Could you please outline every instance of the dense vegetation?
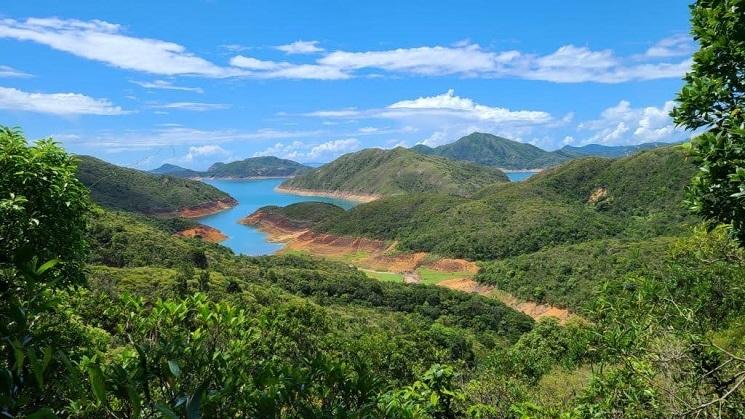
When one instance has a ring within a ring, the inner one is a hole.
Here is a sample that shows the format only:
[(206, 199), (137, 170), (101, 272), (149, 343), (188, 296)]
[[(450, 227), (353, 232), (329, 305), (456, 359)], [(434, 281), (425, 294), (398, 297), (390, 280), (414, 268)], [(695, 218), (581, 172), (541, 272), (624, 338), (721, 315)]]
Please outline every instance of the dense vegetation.
[(694, 166), (685, 160), (681, 147), (668, 147), (643, 152), (630, 157), (614, 160), (591, 158), (575, 160), (535, 176), (525, 182), (488, 186), (470, 198), (433, 194), (417, 194), (390, 197), (358, 206), (344, 213), (335, 212), (325, 220), (315, 220), (313, 224), (316, 231), (397, 241), (400, 249), (432, 252), (437, 254), (480, 260), (495, 259), (535, 252), (547, 247), (608, 238), (640, 239), (679, 233), (693, 220), (682, 205), (686, 185), (695, 170)]
[(700, 168), (693, 181), (689, 198), (692, 209), (714, 224), (722, 222), (732, 225), (733, 233), (745, 244), (745, 112), (745, 3), (741, 0), (713, 1), (698, 1), (692, 8), (692, 35), (702, 48), (693, 55), (692, 70), (685, 77), (686, 83), (676, 98), (676, 106), (672, 113), (676, 123), (691, 130), (706, 130), (692, 141), (690, 151)]
[(172, 214), (186, 208), (196, 208), (209, 205), (219, 201), (230, 204), (234, 202), (233, 198), (216, 188), (201, 182), (169, 176), (156, 175), (133, 169), (120, 167), (89, 156), (78, 156), (78, 165), (77, 178), (90, 190), (91, 196), (96, 203), (108, 208), (137, 212), (147, 214)]
[(201, 177), (224, 178), (278, 177), (285, 177), (294, 176), (310, 169), (309, 167), (291, 160), (283, 159), (271, 156), (264, 157), (255, 157), (227, 163), (218, 162), (209, 167), (208, 171), (196, 171), (169, 164), (165, 164), (151, 171), (151, 173), (158, 174), (164, 174), (179, 177), (192, 178)]
[(424, 156), (400, 147), (392, 150), (370, 149), (345, 155), (330, 163), (284, 182), (281, 187), (321, 191), (388, 196), (407, 193), (437, 191), (441, 193), (467, 196), (492, 183), (508, 182), (507, 177), (500, 170), (467, 163), (450, 161), (439, 157)]

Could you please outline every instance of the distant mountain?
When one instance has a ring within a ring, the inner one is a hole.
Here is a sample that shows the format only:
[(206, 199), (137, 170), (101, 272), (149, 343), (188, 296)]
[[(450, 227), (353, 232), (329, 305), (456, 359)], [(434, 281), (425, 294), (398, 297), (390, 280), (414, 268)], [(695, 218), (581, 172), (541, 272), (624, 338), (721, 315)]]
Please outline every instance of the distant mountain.
[(233, 162), (225, 163), (219, 162), (214, 164), (206, 171), (195, 171), (171, 164), (164, 164), (156, 169), (150, 171), (150, 173), (159, 174), (165, 174), (178, 177), (189, 178), (203, 177), (222, 178), (278, 177), (287, 177), (294, 176), (311, 168), (295, 161), (269, 156), (264, 157), (255, 157)]
[(579, 147), (569, 146), (565, 146), (561, 149), (554, 153), (560, 153), (573, 158), (590, 156), (607, 157), (612, 158), (628, 156), (637, 152), (671, 145), (669, 143), (653, 142), (636, 145), (624, 146), (610, 146), (595, 144), (591, 144)]
[(281, 177), (294, 176), (310, 169), (309, 167), (295, 161), (269, 156), (263, 157), (255, 157), (228, 163), (215, 163), (207, 170), (206, 175), (210, 177), (234, 177), (238, 178), (253, 177)]
[(170, 164), (165, 164), (155, 169), (150, 171), (150, 173), (157, 174), (188, 178), (193, 177), (200, 177), (200, 172), (189, 169), (184, 168), (176, 165)]
[(79, 162), (77, 176), (80, 181), (90, 189), (93, 200), (104, 207), (126, 211), (154, 215), (173, 215), (196, 216), (214, 212), (235, 205), (236, 201), (229, 195), (210, 185), (197, 181), (165, 175), (159, 175), (128, 168), (121, 167), (90, 156), (78, 156)]
[(452, 143), (433, 148), (422, 144), (414, 146), (411, 150), (421, 154), (438, 156), (455, 160), (459, 160), (511, 170), (548, 168), (576, 158), (592, 156), (613, 158), (627, 156), (641, 151), (670, 145), (666, 143), (655, 142), (631, 146), (609, 146), (594, 144), (578, 147), (566, 146), (557, 151), (549, 152), (532, 145), (526, 144), (489, 134), (475, 132)]
[(459, 160), (506, 169), (536, 169), (554, 166), (569, 159), (568, 156), (546, 151), (530, 144), (526, 144), (489, 134), (475, 132), (452, 143), (433, 148), (422, 145), (415, 146), (412, 150), (421, 154), (439, 156), (454, 160)]
[(490, 184), (509, 181), (504, 173), (497, 169), (464, 162), (458, 162), (434, 156), (426, 156), (401, 147), (392, 150), (368, 149), (344, 155), (330, 163), (284, 182), (281, 187), (286, 190), (290, 189), (309, 191), (384, 196), (416, 192), (435, 192), (467, 196)]

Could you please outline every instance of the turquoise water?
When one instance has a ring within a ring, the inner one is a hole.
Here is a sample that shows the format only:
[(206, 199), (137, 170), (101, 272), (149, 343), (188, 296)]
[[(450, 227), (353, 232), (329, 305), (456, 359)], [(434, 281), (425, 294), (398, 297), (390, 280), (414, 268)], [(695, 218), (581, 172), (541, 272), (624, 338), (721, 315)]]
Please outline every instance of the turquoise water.
[(209, 226), (216, 228), (229, 237), (220, 244), (230, 247), (234, 252), (253, 256), (271, 254), (281, 249), (281, 244), (268, 242), (266, 235), (258, 230), (238, 223), (243, 218), (252, 213), (258, 208), (268, 205), (282, 206), (299, 202), (316, 201), (332, 203), (347, 209), (352, 207), (356, 203), (345, 200), (321, 197), (298, 196), (278, 192), (274, 190), (284, 179), (236, 180), (216, 180), (212, 179), (203, 181), (233, 196), (239, 203), (234, 207), (219, 213), (200, 218), (198, 221)]
[(519, 182), (527, 179), (537, 173), (538, 172), (529, 172), (525, 171), (527, 172), (505, 172), (505, 173), (510, 180), (510, 181), (515, 182)]

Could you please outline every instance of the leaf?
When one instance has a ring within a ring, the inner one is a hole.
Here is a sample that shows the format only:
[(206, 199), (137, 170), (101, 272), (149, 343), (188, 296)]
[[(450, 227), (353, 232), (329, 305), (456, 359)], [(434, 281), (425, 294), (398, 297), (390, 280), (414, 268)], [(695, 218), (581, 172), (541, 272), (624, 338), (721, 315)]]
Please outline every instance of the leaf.
[(43, 408), (27, 416), (28, 419), (56, 419), (59, 417), (55, 414), (54, 414), (52, 410), (48, 408)]
[(128, 384), (126, 387), (127, 392), (132, 408), (132, 418), (140, 418), (141, 414), (142, 403), (141, 398), (137, 390), (134, 385)]
[(175, 360), (169, 360), (168, 363), (169, 368), (174, 377), (180, 377), (181, 373), (181, 370), (178, 364)]
[(36, 270), (36, 275), (39, 276), (46, 272), (48, 270), (57, 265), (61, 261), (58, 259), (52, 259), (46, 262), (37, 269)]
[(98, 365), (91, 365), (88, 369), (88, 373), (94, 395), (98, 401), (105, 404), (106, 402), (106, 392), (104, 379), (102, 371)]
[(156, 403), (155, 405), (155, 409), (161, 413), (165, 417), (171, 419), (179, 419), (179, 416), (174, 413), (168, 406), (162, 403)]
[(207, 382), (205, 381), (196, 389), (193, 395), (189, 397), (187, 401), (186, 408), (186, 415), (187, 419), (201, 419), (201, 402), (202, 396), (207, 386)]

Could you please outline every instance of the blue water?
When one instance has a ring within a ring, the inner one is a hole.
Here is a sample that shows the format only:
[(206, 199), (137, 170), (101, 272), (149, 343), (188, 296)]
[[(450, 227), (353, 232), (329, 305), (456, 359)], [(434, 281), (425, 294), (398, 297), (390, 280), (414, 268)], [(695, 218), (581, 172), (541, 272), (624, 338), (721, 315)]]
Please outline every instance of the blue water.
[(523, 171), (521, 172), (505, 172), (505, 173), (512, 183), (513, 182), (518, 182), (523, 181), (529, 178), (538, 172)]
[(274, 190), (284, 179), (237, 180), (209, 179), (205, 182), (229, 194), (239, 202), (235, 207), (215, 214), (200, 218), (199, 222), (215, 228), (226, 234), (229, 238), (221, 243), (237, 253), (253, 256), (271, 254), (281, 249), (283, 244), (269, 242), (265, 234), (254, 228), (240, 224), (239, 221), (261, 207), (268, 205), (283, 206), (298, 202), (317, 201), (331, 203), (347, 209), (352, 207), (356, 204), (350, 201), (338, 199), (321, 197), (297, 196), (278, 192)]

